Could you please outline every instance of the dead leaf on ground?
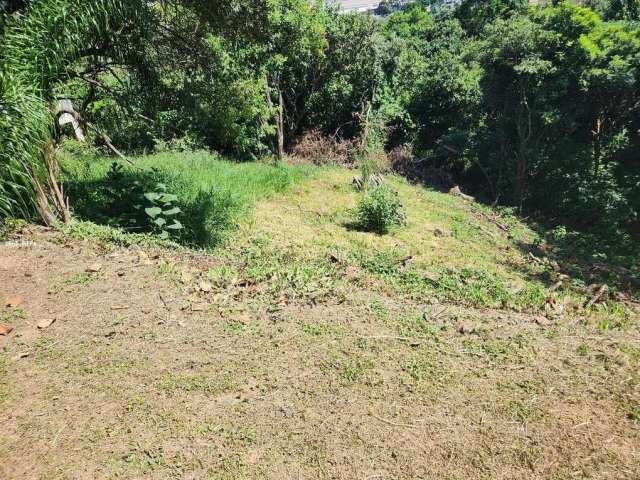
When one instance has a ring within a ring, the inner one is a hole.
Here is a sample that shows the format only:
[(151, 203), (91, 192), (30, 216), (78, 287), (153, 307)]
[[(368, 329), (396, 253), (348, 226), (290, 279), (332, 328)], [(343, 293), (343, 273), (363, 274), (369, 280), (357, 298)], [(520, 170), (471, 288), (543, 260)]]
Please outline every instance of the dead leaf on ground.
[(549, 326), (552, 322), (546, 317), (542, 315), (537, 315), (535, 318), (535, 322), (540, 326)]
[(180, 277), (180, 281), (182, 284), (186, 284), (190, 283), (193, 279), (193, 275), (190, 273), (186, 271), (182, 271)]
[(138, 254), (138, 263), (144, 265), (152, 265), (153, 263), (150, 259), (147, 253), (143, 251), (139, 251)]
[(5, 303), (7, 307), (14, 308), (20, 306), (23, 302), (24, 301), (22, 297), (17, 295), (12, 295), (8, 296)]
[(13, 326), (6, 324), (0, 324), (0, 336), (5, 336), (12, 332), (14, 328)]
[(37, 328), (40, 329), (45, 329), (51, 326), (56, 320), (56, 318), (49, 318), (51, 319), (46, 319), (40, 320), (37, 324)]
[(86, 271), (89, 273), (97, 273), (101, 271), (102, 269), (102, 264), (98, 263), (95, 263), (87, 267)]
[(463, 323), (458, 324), (458, 332), (461, 334), (472, 334), (476, 332), (476, 330), (475, 326), (469, 323), (467, 323), (463, 322)]

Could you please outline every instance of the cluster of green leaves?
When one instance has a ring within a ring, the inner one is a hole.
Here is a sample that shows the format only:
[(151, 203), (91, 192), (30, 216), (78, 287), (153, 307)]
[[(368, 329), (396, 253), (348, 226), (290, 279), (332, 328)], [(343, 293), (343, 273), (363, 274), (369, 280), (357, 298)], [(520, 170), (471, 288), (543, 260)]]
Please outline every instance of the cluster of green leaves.
[(282, 110), (282, 125), (285, 147), (291, 146), (297, 137), (307, 130), (318, 129), (325, 133), (351, 137), (359, 134), (363, 123), (354, 113), (363, 111), (384, 79), (382, 66), (385, 50), (378, 36), (379, 26), (372, 18), (356, 15), (340, 15), (329, 7), (304, 0), (249, 1), (241, 0), (225, 9), (204, 1), (175, 2), (175, 8), (154, 9), (144, 35), (128, 39), (136, 44), (136, 52), (123, 57), (115, 67), (103, 68), (103, 61), (88, 57), (77, 69), (96, 73), (97, 80), (108, 88), (99, 88), (77, 79), (63, 86), (64, 95), (85, 99), (84, 115), (94, 123), (104, 126), (116, 144), (130, 150), (147, 150), (174, 144), (185, 136), (195, 148), (209, 148), (241, 159), (255, 159), (276, 152), (278, 118)]
[(179, 201), (177, 195), (167, 192), (167, 186), (159, 182), (153, 192), (146, 192), (143, 197), (152, 205), (143, 209), (150, 219), (154, 227), (155, 232), (162, 239), (168, 239), (171, 235), (177, 236), (184, 227), (180, 221), (175, 218), (183, 211), (175, 204)]
[(32, 219), (37, 211), (47, 208), (46, 200), (52, 180), (47, 167), (47, 152), (53, 126), (50, 110), (54, 85), (66, 76), (70, 62), (81, 56), (84, 49), (98, 43), (115, 30), (138, 18), (141, 11), (135, 2), (112, 0), (88, 1), (49, 0), (38, 2), (29, 2), (28, 9), (19, 2), (10, 2), (8, 11), (13, 15), (3, 16), (0, 47), (0, 216), (18, 216)]
[(359, 228), (381, 234), (387, 233), (391, 227), (403, 224), (406, 220), (406, 216), (401, 202), (397, 193), (385, 184), (368, 190), (367, 190), (359, 202), (356, 214)]
[(166, 230), (171, 240), (189, 246), (211, 249), (223, 242), (256, 200), (285, 191), (292, 185), (313, 174), (313, 167), (273, 166), (255, 162), (243, 163), (230, 162), (205, 152), (187, 153), (165, 153), (135, 157), (135, 166), (114, 164), (110, 159), (94, 155), (80, 156), (63, 151), (60, 159), (63, 182), (70, 197), (76, 199), (72, 206), (74, 215), (80, 220), (116, 227), (132, 233), (161, 234)]

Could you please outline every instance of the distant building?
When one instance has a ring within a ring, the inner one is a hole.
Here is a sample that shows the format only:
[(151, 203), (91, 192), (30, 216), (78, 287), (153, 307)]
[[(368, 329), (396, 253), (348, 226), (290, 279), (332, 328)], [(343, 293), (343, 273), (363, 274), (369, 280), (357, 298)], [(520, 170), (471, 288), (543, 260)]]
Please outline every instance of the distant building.
[(334, 3), (339, 6), (341, 12), (347, 13), (354, 12), (359, 12), (363, 13), (375, 11), (378, 7), (381, 1), (377, 0), (334, 0), (329, 3)]
[[(379, 0), (328, 0), (329, 2), (338, 6), (341, 12), (348, 13), (354, 12), (367, 13), (377, 13), (384, 11), (383, 15), (395, 10), (401, 9), (410, 4), (413, 3), (413, 0), (393, 0), (389, 1)], [(454, 7), (460, 4), (462, 0), (439, 0), (436, 2), (443, 6)], [(392, 3), (392, 7), (388, 5)]]

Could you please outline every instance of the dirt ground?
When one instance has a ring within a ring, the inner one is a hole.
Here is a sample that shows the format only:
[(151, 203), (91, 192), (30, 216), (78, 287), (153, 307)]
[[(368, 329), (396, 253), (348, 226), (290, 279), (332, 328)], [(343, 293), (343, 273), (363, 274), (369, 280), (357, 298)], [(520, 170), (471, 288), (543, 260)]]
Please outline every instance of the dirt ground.
[[(268, 297), (250, 281), (221, 286), (207, 283), (206, 273), (217, 259), (190, 254), (104, 246), (33, 228), (0, 245), (0, 322), (15, 327), (0, 343), (0, 479), (360, 479), (640, 479), (640, 335), (636, 319), (626, 328), (601, 332), (577, 318), (546, 323), (528, 314), (397, 299), (365, 288), (354, 288), (343, 297), (318, 303)], [(416, 321), (429, 323), (419, 336), (411, 333)], [(404, 336), (395, 327), (407, 325)]]

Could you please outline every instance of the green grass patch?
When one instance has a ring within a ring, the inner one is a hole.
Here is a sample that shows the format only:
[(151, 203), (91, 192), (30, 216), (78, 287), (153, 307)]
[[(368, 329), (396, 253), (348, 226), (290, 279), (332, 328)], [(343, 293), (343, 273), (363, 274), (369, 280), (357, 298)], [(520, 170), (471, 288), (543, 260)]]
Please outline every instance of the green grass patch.
[(7, 358), (5, 354), (0, 354), (0, 378), (4, 379), (0, 384), (0, 405), (6, 403), (10, 396), (9, 385), (6, 381), (7, 377), (7, 362), (8, 364)]
[[(167, 152), (133, 158), (134, 166), (116, 164), (111, 158), (65, 154), (61, 155), (62, 178), (71, 201), (73, 212), (78, 219), (121, 229), (122, 232), (143, 234), (158, 231), (158, 226), (150, 215), (149, 193), (161, 190), (177, 197), (169, 214), (184, 227), (171, 233), (171, 239), (188, 246), (212, 248), (222, 244), (257, 200), (285, 191), (295, 184), (311, 177), (317, 169), (309, 166), (277, 166), (260, 163), (235, 163), (205, 152), (177, 153)], [(130, 241), (120, 233), (109, 234), (96, 229), (97, 233), (106, 240), (113, 238), (119, 243)]]
[(547, 290), (538, 283), (526, 282), (517, 290), (510, 287), (508, 278), (481, 268), (464, 268), (458, 269), (450, 268), (434, 270), (426, 266), (412, 263), (408, 255), (396, 248), (389, 248), (370, 254), (363, 252), (357, 252), (352, 257), (366, 271), (372, 274), (395, 292), (416, 295), (429, 294), (441, 299), (473, 306), (518, 309), (538, 309), (543, 307), (548, 294)]

